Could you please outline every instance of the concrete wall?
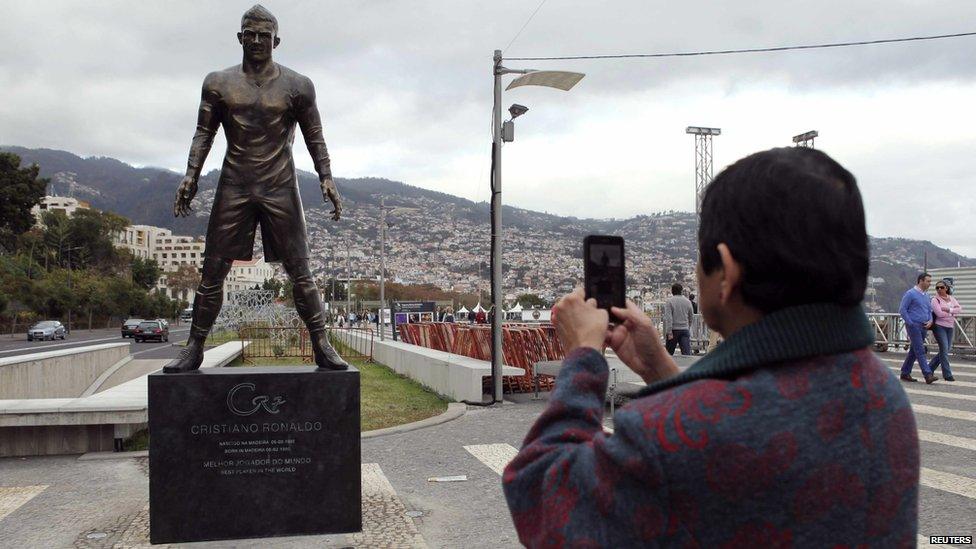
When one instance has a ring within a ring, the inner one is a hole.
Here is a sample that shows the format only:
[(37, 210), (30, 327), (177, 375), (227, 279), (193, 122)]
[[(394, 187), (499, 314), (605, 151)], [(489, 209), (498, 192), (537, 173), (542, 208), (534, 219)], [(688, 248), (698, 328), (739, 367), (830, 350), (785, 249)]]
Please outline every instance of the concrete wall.
[(0, 399), (21, 399), (66, 398), (78, 397), (88, 388), (93, 381), (114, 364), (129, 356), (129, 343), (113, 343), (29, 354), (0, 359)]
[(0, 427), (0, 457), (9, 457), (43, 455), (79, 454), (89, 452), (113, 451), (115, 426), (111, 425), (49, 425), (47, 426)]
[[(456, 401), (468, 400), (481, 402), (483, 393), (482, 385), (484, 377), (490, 375), (490, 362), (390, 340), (382, 341), (373, 340), (373, 356), (376, 361), (403, 375), (407, 376), (441, 395)], [(505, 365), (502, 375), (524, 375), (525, 370)], [(369, 338), (364, 334), (360, 334), (354, 330), (349, 333), (352, 338)]]

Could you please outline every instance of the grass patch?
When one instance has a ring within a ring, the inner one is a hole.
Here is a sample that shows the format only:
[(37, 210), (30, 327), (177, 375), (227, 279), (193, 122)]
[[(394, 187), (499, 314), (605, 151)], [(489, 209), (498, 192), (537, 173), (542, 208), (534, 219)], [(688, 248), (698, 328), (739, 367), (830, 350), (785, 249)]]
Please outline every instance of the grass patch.
[[(232, 341), (240, 340), (238, 333), (236, 331), (228, 330), (224, 330), (212, 333), (206, 338), (206, 346), (217, 346)], [(178, 344), (181, 346), (186, 346), (186, 339)]]
[[(435, 393), (412, 380), (394, 372), (384, 365), (357, 360), (348, 361), (361, 372), (361, 431), (368, 431), (413, 422), (440, 414), (446, 411), (448, 402)], [(255, 359), (255, 363), (245, 365), (239, 356), (228, 367), (308, 365), (297, 358), (269, 358)]]

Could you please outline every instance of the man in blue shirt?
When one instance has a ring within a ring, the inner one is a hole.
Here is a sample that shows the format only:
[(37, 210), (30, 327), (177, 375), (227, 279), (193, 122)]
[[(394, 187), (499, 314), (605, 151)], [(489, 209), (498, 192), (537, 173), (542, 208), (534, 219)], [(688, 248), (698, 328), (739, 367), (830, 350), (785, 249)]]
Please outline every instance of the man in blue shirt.
[(927, 385), (939, 379), (932, 371), (927, 361), (924, 343), (926, 331), (932, 324), (932, 316), (931, 303), (926, 293), (931, 283), (931, 276), (927, 273), (920, 273), (917, 278), (917, 285), (907, 291), (904, 295), (900, 305), (899, 312), (905, 323), (906, 329), (910, 342), (909, 353), (902, 366), (900, 380), (912, 382), (918, 381), (910, 375), (914, 363), (917, 359)]

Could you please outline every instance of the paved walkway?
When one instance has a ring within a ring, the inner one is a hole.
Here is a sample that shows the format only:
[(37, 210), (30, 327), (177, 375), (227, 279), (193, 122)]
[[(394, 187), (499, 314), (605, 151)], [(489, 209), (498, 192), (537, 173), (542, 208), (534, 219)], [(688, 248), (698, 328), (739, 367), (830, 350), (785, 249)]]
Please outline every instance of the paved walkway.
[[(419, 431), (363, 440), (364, 533), (347, 536), (320, 536), (193, 544), (187, 547), (518, 547), (501, 489), (499, 474), (546, 403), (528, 399), (491, 408), (472, 408), (460, 419)], [(146, 459), (79, 460), (77, 456), (56, 457), (0, 460), (0, 545), (18, 547), (147, 547), (147, 490)], [(913, 405), (922, 441), (922, 486), (920, 494), (920, 533), (924, 535), (974, 535), (976, 527), (976, 363), (956, 361), (956, 383), (905, 384)], [(460, 482), (430, 482), (428, 478), (463, 475), (468, 479)], [(893, 367), (900, 362), (895, 354), (878, 355)]]

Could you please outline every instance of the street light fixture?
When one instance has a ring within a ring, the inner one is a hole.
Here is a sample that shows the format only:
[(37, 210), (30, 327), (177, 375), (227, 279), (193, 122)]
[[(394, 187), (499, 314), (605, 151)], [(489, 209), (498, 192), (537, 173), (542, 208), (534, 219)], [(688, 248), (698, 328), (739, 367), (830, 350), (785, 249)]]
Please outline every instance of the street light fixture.
[(512, 120), (528, 111), (527, 107), (516, 104), (509, 109), (512, 119), (506, 122), (503, 130), (502, 115), (502, 76), (509, 74), (521, 74), (509, 84), (506, 90), (528, 85), (550, 87), (569, 92), (585, 75), (583, 73), (563, 71), (540, 71), (529, 69), (510, 69), (502, 66), (502, 50), (495, 50), (493, 68), (494, 86), (493, 109), (493, 135), (491, 173), (491, 286), (493, 314), (492, 319), (491, 371), (492, 385), (492, 402), (500, 402), (502, 398), (502, 323), (504, 319), (502, 284), (502, 204), (501, 200), (502, 176), (502, 159), (501, 150), (504, 142), (514, 141), (514, 126)]

